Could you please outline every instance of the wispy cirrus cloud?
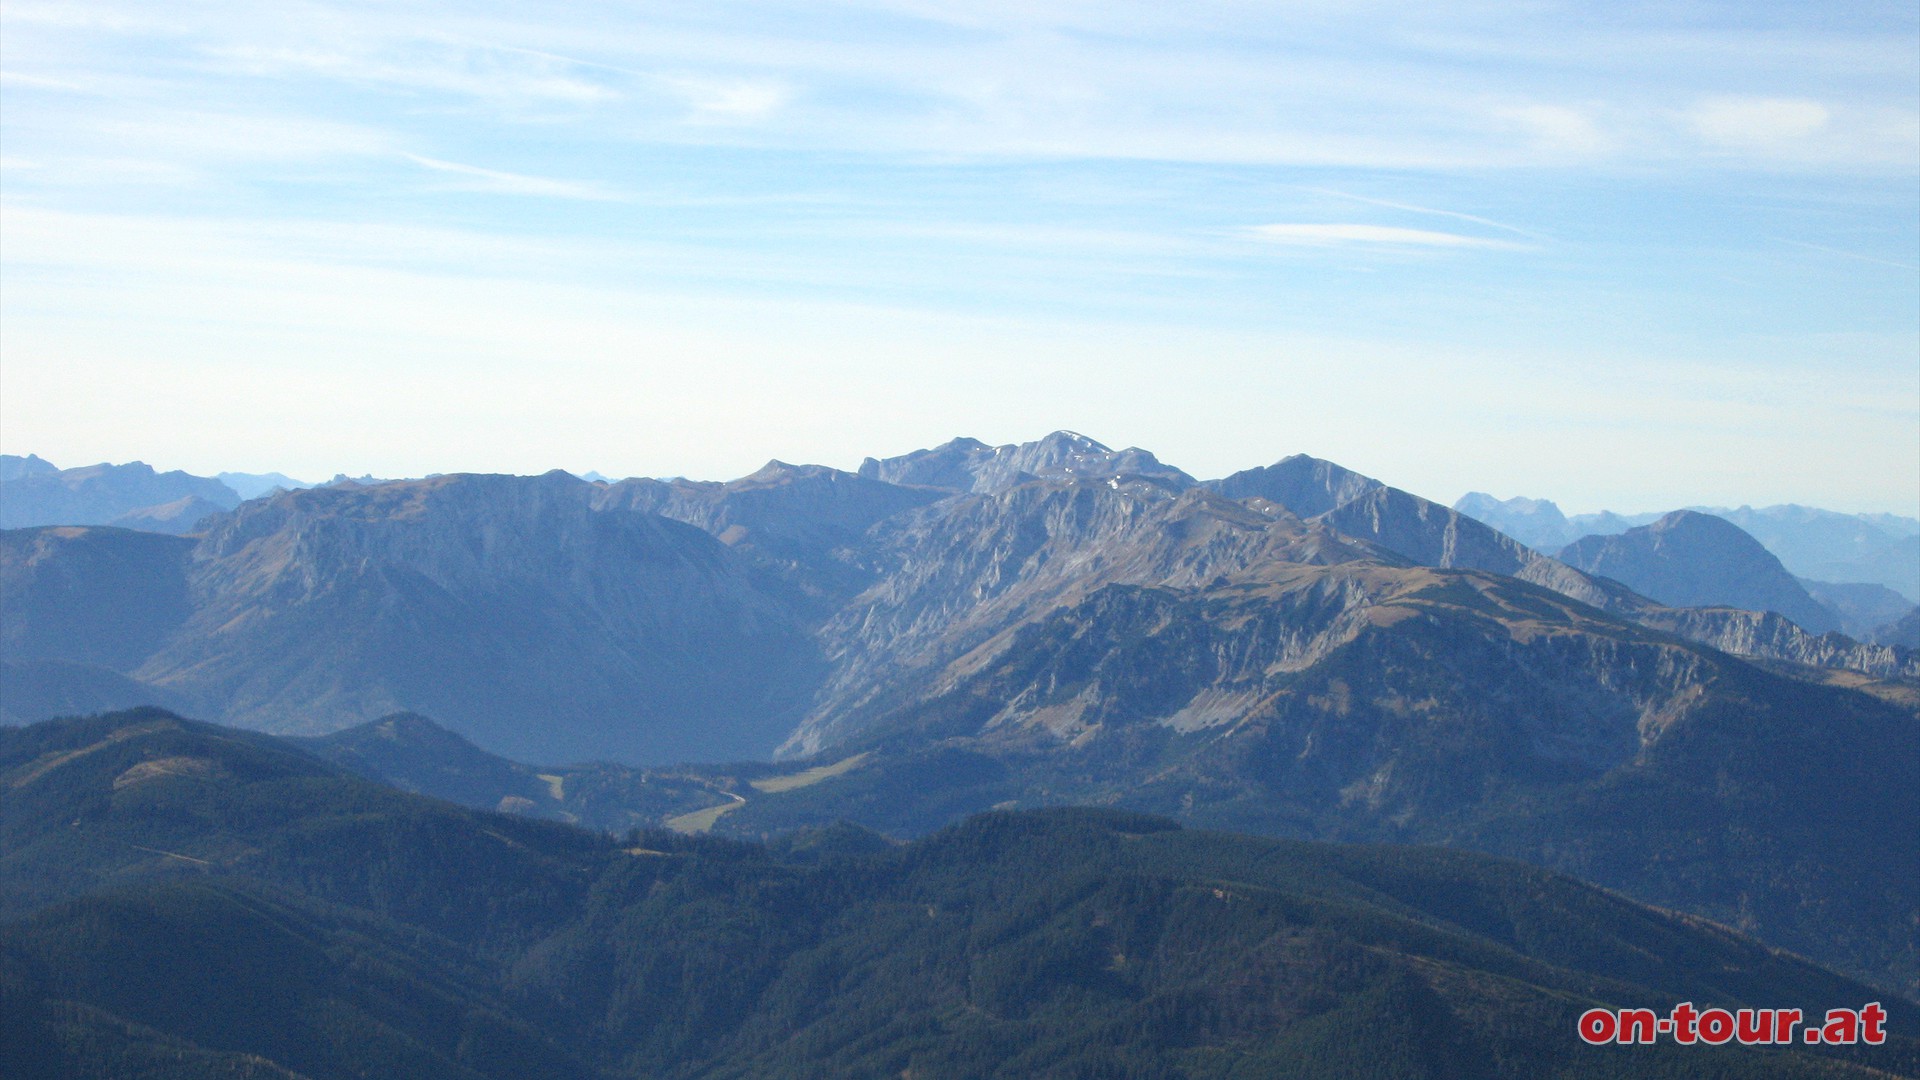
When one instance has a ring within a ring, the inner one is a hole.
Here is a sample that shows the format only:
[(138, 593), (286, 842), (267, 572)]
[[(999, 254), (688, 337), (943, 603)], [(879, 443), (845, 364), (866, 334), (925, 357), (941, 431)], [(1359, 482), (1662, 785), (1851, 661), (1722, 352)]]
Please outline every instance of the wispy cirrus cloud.
[(617, 88), (582, 74), (582, 66), (530, 50), (489, 47), (482, 43), (400, 39), (396, 40), (338, 41), (326, 47), (237, 44), (214, 45), (202, 50), (203, 63), (212, 69), (235, 72), (258, 78), (311, 78), (447, 94), (506, 103), (589, 106), (617, 101), (623, 96)]
[(1434, 230), (1356, 223), (1276, 223), (1251, 226), (1246, 232), (1259, 240), (1281, 244), (1317, 247), (1349, 247), (1519, 250), (1528, 246), (1515, 242)]
[(1711, 142), (1732, 146), (1765, 148), (1814, 135), (1828, 126), (1833, 114), (1825, 105), (1807, 98), (1747, 97), (1717, 97), (1702, 101), (1688, 112), (1687, 119), (1700, 135)]
[(1516, 226), (1482, 216), (1463, 212), (1368, 196), (1331, 188), (1307, 188), (1311, 193), (1331, 196), (1376, 206), (1418, 214), (1450, 218), (1534, 239), (1542, 239), (1538, 234)]
[[(1128, 341), (1161, 326), (1168, 358), (1194, 356), (1193, 328), (1252, 341), (1276, 327), (1335, 340), (1393, 337), (1411, 351), (1403, 376), (1462, 340), (1508, 351), (1526, 371), (1557, 350), (1747, 365), (1688, 401), (1738, 400), (1769, 365), (1831, 384), (1826, 407), (1794, 392), (1740, 472), (1814, 485), (1690, 494), (1690, 501), (1815, 501), (1843, 474), (1867, 504), (1913, 487), (1911, 402), (1859, 373), (1910, 388), (1915, 325), (1916, 21), (1910, 3), (1574, 5), (1498, 0), (1416, 9), (1379, 0), (978, 0), (717, 0), (704, 4), (295, 0), (291, 3), (10, 0), (0, 7), (8, 200), (47, 219), (13, 218), (5, 239), (9, 439), (29, 438), (22, 416), (65, 438), (166, 440), (183, 428), (231, 439), (219, 422), (153, 424), (148, 394), (127, 394), (124, 423), (104, 422), (98, 387), (209, 385), (168, 368), (225, 350), (236, 370), (366, 354), (445, 392), (469, 376), (478, 340), (512, 371), (546, 370), (526, 358), (603, 353), (618, 372), (642, 354), (683, 370), (705, 334), (739, 343), (741, 384), (793, 365), (791, 337), (750, 316), (771, 299), (944, 313), (940, 331), (904, 341), (884, 319), (854, 334), (887, 370), (933, 371), (981, 394), (973, 411), (930, 394), (924, 428), (959, 431), (1020, 401), (1038, 424), (1056, 426), (1099, 397), (1168, 416), (1160, 358), (1133, 379), (1063, 378), (1058, 394), (1034, 389), (1031, 373), (1097, 325)], [(1246, 395), (1246, 426), (1220, 424), (1211, 393), (1192, 410), (1199, 438), (1263, 444), (1227, 458), (1272, 460), (1270, 402), (1297, 397), (1298, 369), (1264, 359), (1285, 350), (1253, 345), (1195, 385), (1236, 385), (1271, 369), (1273, 393)], [(799, 414), (788, 393), (769, 395), (761, 431), (702, 387), (673, 409), (693, 439), (747, 445)], [(1512, 413), (1576, 431), (1592, 401), (1515, 396)], [(1482, 435), (1443, 448), (1423, 429), (1404, 463), (1487, 459)], [(1378, 418), (1337, 411), (1302, 413), (1371, 447)], [(1464, 408), (1502, 386), (1473, 362), (1448, 377)], [(649, 317), (560, 348), (560, 332), (644, 307)], [(1872, 434), (1847, 418), (1856, 393), (1900, 414)], [(810, 379), (835, 395), (811, 414), (852, 430), (843, 381)], [(538, 333), (502, 332), (538, 293), (553, 309)], [(684, 321), (686, 337), (666, 344), (644, 337), (656, 311)], [(1665, 483), (1673, 460), (1722, 461), (1722, 449), (1666, 454), (1643, 479)], [(1618, 456), (1594, 455), (1592, 483), (1629, 483)], [(87, 328), (95, 377), (75, 379), (74, 327)], [(591, 440), (575, 414), (526, 436)], [(969, 337), (982, 318), (1017, 326), (995, 343)], [(343, 312), (391, 318), (356, 335)], [(1411, 417), (1432, 414), (1430, 395), (1409, 394)], [(499, 391), (500, 414), (523, 406), (525, 394)], [(326, 425), (274, 423), (305, 438)], [(1634, 435), (1675, 430), (1665, 414)], [(725, 302), (693, 315), (689, 295)]]
[(1900, 261), (1878, 257), (1831, 246), (1779, 237), (1769, 237), (1775, 242), (1852, 260), (1908, 271), (1920, 271), (1920, 264), (1912, 261)]
[(592, 183), (533, 176), (447, 161), (406, 152), (403, 157), (422, 168), (460, 178), (454, 186), (459, 190), (497, 194), (597, 201), (624, 201), (622, 196)]

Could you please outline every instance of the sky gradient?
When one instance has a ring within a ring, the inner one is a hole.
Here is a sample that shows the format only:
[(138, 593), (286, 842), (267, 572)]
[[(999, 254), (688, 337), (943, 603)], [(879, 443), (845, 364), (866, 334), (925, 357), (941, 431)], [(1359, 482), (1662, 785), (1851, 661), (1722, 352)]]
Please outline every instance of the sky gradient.
[(1140, 445), (1204, 478), (1307, 451), (1446, 502), (1470, 489), (1551, 497), (1572, 511), (1800, 502), (1846, 510), (1920, 513), (1920, 18), (1912, 4), (1465, 4), (1425, 15), (1375, 3), (759, 3), (755, 4), (113, 3), (8, 0), (0, 25), (0, 449), (74, 465), (139, 458), (162, 468), (396, 475), (475, 470), (737, 477), (773, 457), (848, 467), (964, 434), (1002, 443), (1070, 427), (1115, 445)]

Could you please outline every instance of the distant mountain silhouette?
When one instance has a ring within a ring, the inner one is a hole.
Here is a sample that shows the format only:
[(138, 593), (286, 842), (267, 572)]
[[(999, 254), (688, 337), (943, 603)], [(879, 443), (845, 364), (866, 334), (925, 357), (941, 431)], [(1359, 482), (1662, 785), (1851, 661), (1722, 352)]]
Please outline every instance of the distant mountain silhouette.
[(1728, 607), (1780, 613), (1814, 634), (1840, 628), (1835, 614), (1817, 602), (1766, 548), (1731, 522), (1711, 515), (1682, 510), (1673, 512), (1652, 523), (1615, 536), (1589, 536), (1559, 551), (1559, 559), (1592, 574), (1613, 578), (1647, 596), (1675, 607)]
[(47, 525), (93, 525), (121, 523), (130, 516), (156, 527), (154, 531), (185, 532), (207, 513), (231, 508), (241, 502), (239, 495), (219, 481), (178, 471), (159, 473), (141, 462), (50, 471), (39, 458), (15, 459), (0, 476), (0, 529)]
[[(1729, 520), (1760, 542), (1795, 576), (1824, 582), (1877, 584), (1904, 594), (1910, 603), (1920, 602), (1920, 519), (1884, 514), (1846, 514), (1785, 503), (1758, 509), (1697, 506), (1684, 508)], [(1551, 553), (1587, 535), (1616, 535), (1657, 520), (1663, 513), (1623, 515), (1607, 512), (1566, 517), (1550, 500), (1525, 498), (1499, 499), (1478, 491), (1463, 496), (1453, 507), (1539, 550)]]
[(232, 489), (244, 499), (251, 499), (270, 494), (276, 489), (291, 490), (315, 486), (311, 483), (298, 480), (277, 472), (257, 474), (234, 472), (220, 472), (216, 478)]

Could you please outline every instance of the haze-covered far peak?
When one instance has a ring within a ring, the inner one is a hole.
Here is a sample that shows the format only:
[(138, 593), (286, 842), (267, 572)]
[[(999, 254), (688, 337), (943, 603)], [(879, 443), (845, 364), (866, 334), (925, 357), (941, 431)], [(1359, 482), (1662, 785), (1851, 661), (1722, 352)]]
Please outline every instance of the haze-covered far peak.
[(1815, 634), (1839, 628), (1837, 615), (1819, 604), (1760, 542), (1726, 518), (1691, 510), (1676, 510), (1649, 524), (1612, 536), (1591, 535), (1561, 550), (1559, 559), (1588, 573), (1608, 576), (1664, 604), (1688, 607), (1720, 606), (1779, 613)]
[[(1760, 543), (1794, 575), (1821, 582), (1878, 584), (1920, 602), (1920, 519), (1890, 514), (1852, 514), (1796, 504), (1779, 504), (1756, 509), (1696, 505), (1684, 508), (1731, 522)], [(1469, 492), (1453, 508), (1548, 554), (1589, 536), (1615, 536), (1662, 519), (1669, 511), (1622, 514), (1611, 511), (1564, 516), (1551, 500), (1520, 497), (1503, 499), (1481, 492)]]
[(244, 501), (270, 494), (277, 490), (297, 490), (318, 486), (313, 482), (299, 480), (278, 472), (258, 474), (235, 472), (220, 472), (215, 478), (234, 490)]
[(373, 486), (403, 481), (407, 479), (431, 479), (445, 474), (434, 473), (422, 478), (380, 478), (367, 473), (355, 478), (344, 473), (336, 473), (329, 481), (307, 486), (314, 487), (359, 486)]
[(1461, 497), (1454, 505), (1453, 509), (1491, 524), (1497, 518), (1520, 518), (1545, 524), (1564, 525), (1567, 519), (1556, 503), (1549, 499), (1520, 496), (1504, 499), (1499, 499), (1485, 492), (1473, 491)]
[(903, 485), (942, 488), (958, 492), (993, 493), (1039, 478), (1106, 480), (1127, 477), (1143, 477), (1180, 491), (1197, 485), (1197, 481), (1184, 471), (1159, 461), (1151, 452), (1134, 446), (1117, 451), (1086, 435), (1060, 429), (1032, 442), (990, 446), (976, 439), (961, 436), (933, 449), (923, 449), (888, 459), (865, 458), (859, 469), (860, 476)]
[(236, 506), (242, 500), (235, 491), (218, 480), (177, 471), (159, 472), (140, 460), (117, 465), (104, 463), (62, 470), (33, 454), (26, 457), (8, 456), (0, 466), (0, 528), (18, 528), (45, 525), (114, 525), (152, 531), (189, 532), (201, 516)]
[(59, 471), (58, 467), (32, 453), (24, 457), (7, 454), (0, 454), (0, 482), (15, 480), (29, 476), (54, 474)]

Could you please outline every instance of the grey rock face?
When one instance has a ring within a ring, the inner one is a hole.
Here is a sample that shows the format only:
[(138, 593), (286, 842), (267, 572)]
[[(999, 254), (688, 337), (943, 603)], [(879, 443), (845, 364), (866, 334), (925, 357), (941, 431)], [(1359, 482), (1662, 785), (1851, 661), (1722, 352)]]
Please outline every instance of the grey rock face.
[(1393, 553), (1343, 537), (1272, 506), (1263, 512), (1197, 489), (1174, 496), (1083, 480), (1035, 482), (997, 493), (944, 500), (876, 525), (873, 538), (878, 580), (827, 621), (820, 634), (835, 669), (811, 715), (787, 746), (788, 752), (807, 752), (855, 730), (894, 699), (917, 691), (922, 679), (1007, 629), (1110, 583), (1187, 585), (1289, 567), (1365, 559), (1400, 563)]
[(1292, 455), (1270, 466), (1245, 470), (1220, 480), (1208, 482), (1205, 486), (1230, 499), (1262, 498), (1273, 502), (1304, 518), (1325, 513), (1386, 486), (1380, 482), (1327, 461), (1305, 455)]
[(860, 476), (896, 484), (936, 487), (956, 492), (995, 493), (1036, 478), (1105, 480), (1127, 477), (1144, 479), (1175, 493), (1197, 483), (1183, 471), (1159, 462), (1150, 452), (1136, 448), (1117, 451), (1081, 434), (1059, 430), (1035, 442), (992, 447), (971, 438), (956, 439), (939, 447), (884, 460), (869, 458), (860, 466)]
[[(1673, 612), (1621, 585), (1552, 559), (1466, 515), (1327, 462), (1301, 455), (1202, 486), (1141, 450), (1114, 451), (1081, 435), (1059, 432), (1031, 443), (995, 448), (967, 439), (851, 472), (777, 462), (728, 484), (653, 479), (590, 483), (557, 471), (540, 477), (452, 476), (285, 491), (210, 518), (198, 542), (102, 528), (9, 532), (0, 548), (6, 638), (0, 661), (78, 665), (41, 673), (47, 699), (123, 702), (131, 684), (211, 718), (282, 732), (323, 732), (406, 709), (430, 714), (488, 749), (548, 761), (595, 756), (650, 763), (808, 752), (849, 740), (1001, 655), (1020, 632), (1110, 587), (1204, 590), (1302, 585), (1316, 610), (1364, 621), (1388, 572), (1477, 571), (1559, 593), (1540, 618), (1627, 621), (1745, 655), (1899, 675), (1917, 666), (1911, 652), (1810, 633), (1788, 620), (1724, 607)], [(1297, 657), (1325, 657), (1346, 638), (1301, 630)], [(1189, 720), (1239, 707), (1224, 698), (1189, 711)], [(1346, 566), (1367, 566), (1385, 576), (1315, 577)], [(64, 477), (19, 459), (10, 466), (37, 479)], [(196, 516), (190, 500), (146, 527)], [(1470, 574), (1445, 587), (1483, 592)]]
[[(818, 676), (818, 660), (789, 587), (698, 529), (639, 510), (594, 507), (595, 486), (558, 473), (540, 477), (456, 476), (367, 487), (352, 484), (286, 493), (223, 514), (199, 543), (115, 530), (45, 530), (3, 534), (20, 555), (7, 564), (8, 660), (36, 657), (95, 662), (196, 706), (208, 718), (281, 733), (323, 732), (406, 709), (429, 712), (490, 749), (546, 760), (599, 757), (652, 761), (766, 756), (798, 720)], [(91, 632), (77, 618), (115, 629), (118, 636)], [(61, 584), (71, 579), (99, 595), (77, 595)], [(135, 586), (159, 593), (146, 603)]]
[(1327, 525), (1342, 534), (1372, 542), (1420, 565), (1452, 569), (1474, 569), (1518, 577), (1604, 609), (1628, 614), (1645, 605), (1643, 599), (1606, 582), (1599, 582), (1466, 515), (1323, 460), (1297, 455), (1266, 468), (1249, 470), (1206, 485), (1230, 498), (1270, 500), (1305, 518)]

